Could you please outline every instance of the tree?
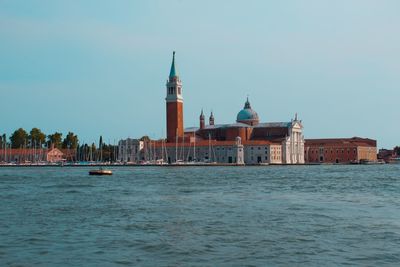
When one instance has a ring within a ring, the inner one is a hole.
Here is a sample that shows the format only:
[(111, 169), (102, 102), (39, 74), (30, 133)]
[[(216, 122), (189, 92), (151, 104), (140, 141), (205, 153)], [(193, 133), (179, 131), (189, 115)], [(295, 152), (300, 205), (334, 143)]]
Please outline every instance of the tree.
[(3, 134), (2, 137), (2, 147), (5, 148), (6, 148), (8, 144), (7, 141), (6, 134)]
[(47, 136), (48, 140), (48, 142), (47, 147), (50, 148), (53, 144), (55, 148), (61, 148), (62, 140), (62, 133), (56, 132), (55, 133)]
[(32, 129), (30, 132), (29, 138), (31, 142), (31, 146), (33, 147), (33, 146), (37, 148), (43, 146), (41, 145), (45, 144), (46, 138), (46, 136), (40, 129), (36, 128), (32, 128)]
[(400, 156), (400, 146), (396, 146), (394, 149), (394, 154), (398, 156)]
[(10, 137), (12, 148), (20, 148), (26, 145), (28, 140), (28, 134), (24, 129), (20, 128), (14, 132)]
[(142, 136), (140, 139), (140, 141), (149, 142), (150, 140), (149, 136)]
[(3, 149), (4, 145), (5, 142), (3, 142), (7, 139), (4, 137), (6, 135), (4, 134), (0, 136), (0, 149)]
[(94, 161), (96, 157), (96, 147), (95, 143), (92, 143), (92, 144), (89, 149), (90, 156), (89, 159), (90, 161)]
[(76, 135), (72, 132), (68, 132), (67, 136), (64, 139), (62, 145), (63, 148), (76, 149), (76, 148), (78, 145), (78, 136)]
[(100, 136), (99, 141), (99, 148), (102, 148), (103, 144), (103, 141), (102, 136)]

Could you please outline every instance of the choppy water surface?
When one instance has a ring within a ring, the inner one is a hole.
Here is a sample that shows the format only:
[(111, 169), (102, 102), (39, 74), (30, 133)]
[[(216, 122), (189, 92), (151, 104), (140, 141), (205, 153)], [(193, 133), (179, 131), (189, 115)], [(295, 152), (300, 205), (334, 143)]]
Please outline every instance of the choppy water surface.
[(114, 168), (114, 175), (110, 177), (88, 177), (86, 168), (0, 168), (0, 266), (7, 266), (265, 266), (335, 266), (340, 265), (383, 266), (394, 266), (400, 264), (400, 165), (369, 166), (316, 166), (212, 167), (124, 167)]

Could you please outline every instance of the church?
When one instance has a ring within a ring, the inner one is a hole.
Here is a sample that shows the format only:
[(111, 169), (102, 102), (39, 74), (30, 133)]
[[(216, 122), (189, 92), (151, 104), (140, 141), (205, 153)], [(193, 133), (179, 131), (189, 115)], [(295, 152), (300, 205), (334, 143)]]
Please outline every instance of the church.
[(166, 140), (156, 141), (150, 145), (150, 153), (159, 160), (170, 163), (191, 162), (199, 162), (235, 164), (240, 165), (247, 164), (251, 165), (258, 164), (304, 164), (304, 141), (302, 121), (297, 118), (297, 113), (294, 118), (286, 122), (261, 122), (257, 113), (252, 107), (248, 97), (243, 108), (238, 112), (234, 123), (224, 124), (215, 124), (214, 113), (210, 114), (207, 125), (203, 110), (200, 115), (198, 127), (185, 128), (183, 118), (183, 84), (177, 72), (174, 51), (169, 75), (166, 85)]

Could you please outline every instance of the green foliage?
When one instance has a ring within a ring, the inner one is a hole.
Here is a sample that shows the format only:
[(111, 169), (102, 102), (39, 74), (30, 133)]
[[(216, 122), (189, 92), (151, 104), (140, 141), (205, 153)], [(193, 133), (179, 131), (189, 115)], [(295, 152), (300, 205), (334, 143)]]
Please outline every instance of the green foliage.
[(144, 136), (140, 138), (140, 141), (149, 142), (150, 140), (149, 136)]
[(24, 129), (20, 128), (14, 132), (10, 137), (12, 148), (21, 148), (26, 146), (27, 144), (28, 138), (28, 134)]
[(100, 136), (99, 143), (99, 147), (100, 149), (103, 145), (103, 141), (102, 136)]
[(47, 136), (48, 140), (48, 145), (47, 143), (48, 148), (50, 148), (53, 144), (55, 148), (61, 148), (62, 142), (62, 133), (56, 132), (55, 133)]
[[(118, 152), (118, 146), (104, 143), (101, 135), (99, 139), (99, 145), (97, 148), (95, 143), (79, 145), (79, 140), (77, 135), (72, 132), (68, 132), (68, 133), (63, 140), (63, 134), (59, 132), (55, 132), (46, 136), (40, 129), (35, 127), (28, 134), (24, 129), (20, 128), (13, 133), (9, 139), (12, 148), (32, 148), (34, 147), (39, 148), (45, 145), (49, 148), (51, 148), (53, 144), (55, 148), (64, 148), (75, 149), (75, 151), (69, 160), (77, 161), (101, 160), (105, 162), (111, 161), (116, 161), (116, 157)], [(6, 134), (0, 135), (0, 149), (3, 149), (5, 143), (7, 144)], [(150, 141), (149, 136), (144, 136), (140, 139), (143, 141)]]
[(400, 156), (400, 146), (396, 146), (394, 149), (394, 154), (395, 154), (399, 156)]
[(45, 144), (46, 138), (46, 136), (40, 129), (36, 128), (32, 128), (32, 129), (30, 132), (29, 138), (31, 143), (31, 147), (34, 147), (38, 148)]
[(76, 149), (78, 145), (78, 136), (76, 135), (72, 132), (68, 132), (67, 136), (64, 139), (62, 144), (62, 148)]
[(103, 161), (107, 162), (110, 161), (115, 161), (115, 157), (116, 155), (114, 154), (117, 149), (117, 147), (109, 144), (110, 145), (103, 144), (102, 152), (103, 156)]
[(4, 134), (0, 136), (0, 149), (3, 149), (4, 145), (6, 142), (5, 134)]

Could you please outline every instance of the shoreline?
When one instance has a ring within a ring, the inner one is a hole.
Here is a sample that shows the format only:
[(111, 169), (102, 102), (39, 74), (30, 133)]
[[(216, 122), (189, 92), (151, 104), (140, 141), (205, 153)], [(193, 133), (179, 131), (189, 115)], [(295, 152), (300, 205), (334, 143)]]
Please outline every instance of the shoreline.
[(108, 168), (121, 167), (258, 167), (281, 166), (329, 166), (358, 165), (387, 165), (385, 164), (393, 165), (389, 163), (378, 163), (370, 163), (364, 164), (360, 163), (354, 164), (356, 163), (315, 163), (293, 164), (228, 164), (230, 163), (202, 164), (92, 164), (88, 165), (80, 164), (66, 164), (62, 165), (54, 164), (45, 164), (41, 165), (33, 164), (32, 165), (26, 164), (12, 164), (8, 165), (4, 164), (0, 164), (0, 168), (8, 168), (6, 167), (15, 168), (26, 168), (31, 167), (36, 168), (45, 167), (43, 168), (55, 167), (68, 168), (100, 167)]

